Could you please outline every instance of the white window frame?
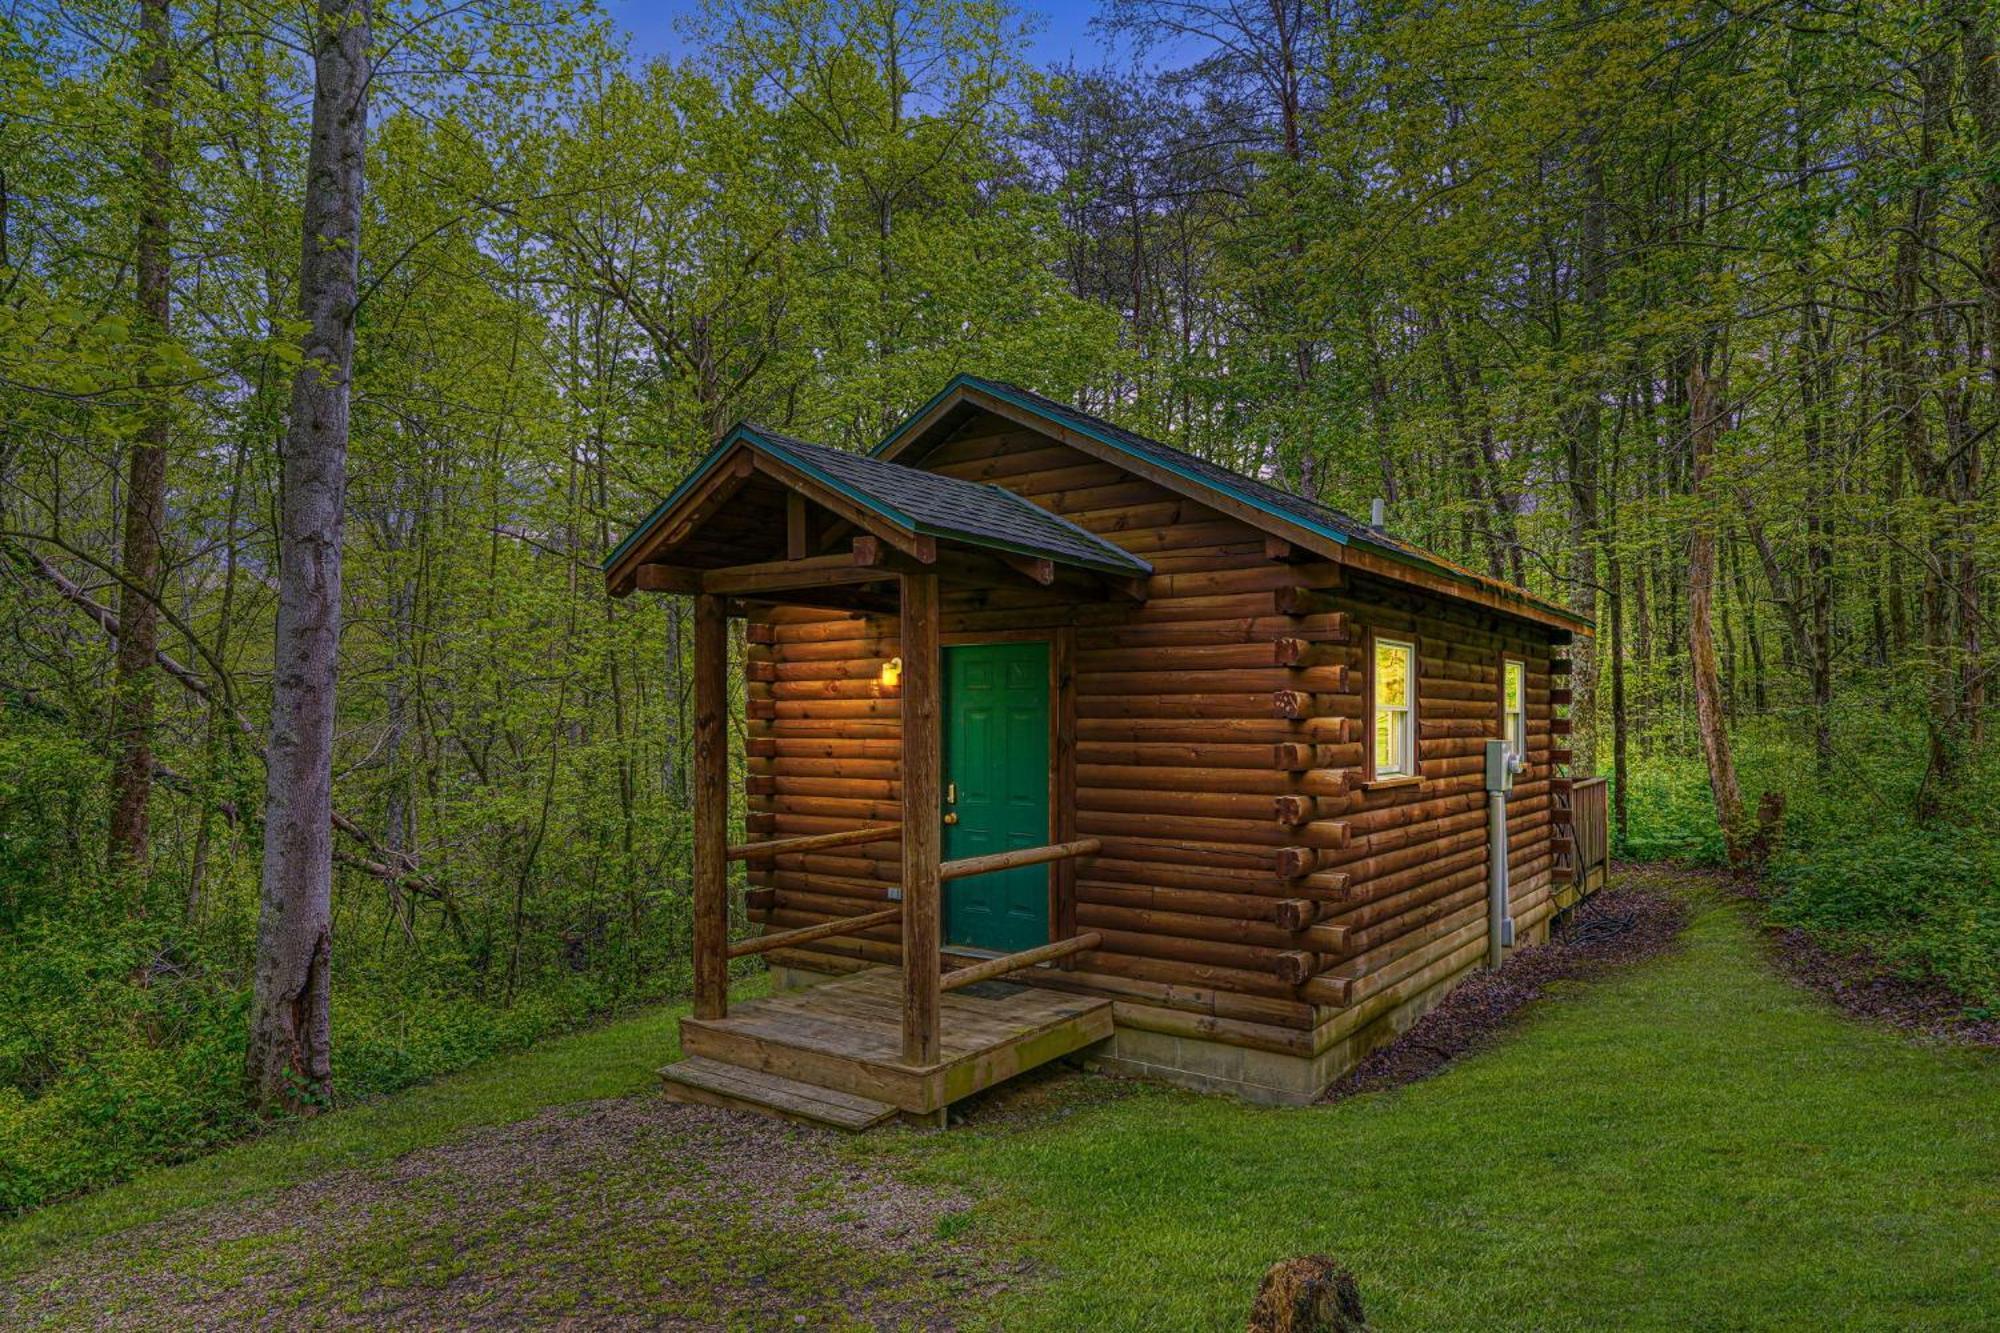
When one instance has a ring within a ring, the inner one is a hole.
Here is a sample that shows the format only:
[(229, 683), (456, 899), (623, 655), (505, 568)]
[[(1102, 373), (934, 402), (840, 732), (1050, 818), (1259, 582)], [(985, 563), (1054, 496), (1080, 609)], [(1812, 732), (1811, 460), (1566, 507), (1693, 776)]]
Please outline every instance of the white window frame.
[[(1503, 657), (1501, 662), (1500, 699), (1501, 738), (1507, 743), (1509, 751), (1525, 763), (1527, 756), (1528, 705), (1526, 681), (1526, 662), (1521, 658)], [(1507, 682), (1509, 673), (1520, 673), (1519, 710), (1509, 709), (1507, 699)], [(1518, 732), (1513, 725), (1518, 717)]]
[[(1369, 650), (1369, 685), (1367, 739), (1371, 778), (1380, 782), (1418, 777), (1417, 732), (1418, 675), (1419, 667), (1418, 652), (1415, 640), (1375, 634), (1371, 639)], [(1384, 648), (1407, 653), (1405, 680), (1407, 696), (1403, 705), (1385, 705), (1381, 702), (1380, 661)], [(1395, 746), (1396, 730), (1391, 726), (1392, 748), (1396, 750), (1394, 767), (1384, 768), (1376, 752), (1376, 734), (1380, 715), (1384, 710), (1404, 715), (1400, 746)]]

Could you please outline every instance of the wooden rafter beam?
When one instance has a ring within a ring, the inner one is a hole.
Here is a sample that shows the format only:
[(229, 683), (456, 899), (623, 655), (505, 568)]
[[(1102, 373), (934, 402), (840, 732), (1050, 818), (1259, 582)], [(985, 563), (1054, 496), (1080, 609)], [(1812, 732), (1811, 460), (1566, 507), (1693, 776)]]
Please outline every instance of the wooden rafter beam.
[(701, 570), (658, 564), (645, 564), (637, 567), (634, 573), (633, 587), (636, 591), (675, 593), (692, 595), (702, 592)]
[(733, 618), (753, 618), (752, 604), (758, 607), (790, 607), (864, 614), (894, 614), (897, 605), (895, 593), (885, 590), (878, 591), (867, 585), (848, 585), (757, 595), (728, 599), (729, 615)]
[(672, 546), (683, 541), (727, 503), (755, 471), (755, 461), (748, 452), (739, 454), (717, 469), (689, 499), (679, 519), (663, 536), (661, 545)]
[(848, 556), (833, 554), (794, 560), (780, 560), (706, 570), (701, 573), (701, 591), (726, 596), (743, 596), (786, 593), (796, 590), (881, 581), (891, 576), (888, 571), (857, 566)]
[(1150, 594), (1147, 580), (1139, 577), (1124, 577), (1105, 575), (1100, 577), (1099, 582), (1108, 593), (1121, 599), (1137, 603), (1144, 603)]
[(810, 535), (810, 517), (806, 502), (802, 495), (795, 491), (786, 494), (786, 559), (797, 561), (805, 558), (809, 555)]
[[(855, 565), (896, 573), (933, 572), (949, 583), (986, 587), (1031, 586), (1041, 588), (1056, 586), (1069, 587), (1093, 597), (1102, 597), (1107, 580), (1090, 572), (1062, 566), (1050, 559), (1007, 553), (992, 553), (954, 549), (937, 552), (929, 562), (919, 565), (868, 535), (854, 537), (851, 554)], [(1109, 582), (1133, 586), (1117, 589), (1120, 595), (1132, 594), (1144, 600), (1143, 580), (1113, 580)]]
[(1002, 554), (998, 558), (1001, 563), (1018, 572), (1033, 582), (1045, 586), (1053, 584), (1056, 578), (1056, 566), (1053, 559), (1010, 554)]
[(636, 587), (635, 573), (639, 562), (652, 554), (679, 544), (716, 513), (738, 492), (756, 469), (755, 458), (746, 449), (737, 451), (714, 469), (695, 490), (681, 501), (675, 523), (656, 538), (643, 544), (641, 550), (629, 553), (607, 576), (611, 595), (623, 597)]
[(929, 554), (934, 556), (936, 549), (934, 539), (897, 526), (878, 511), (857, 503), (807, 473), (760, 451), (754, 454), (756, 468), (800, 496), (921, 561)]

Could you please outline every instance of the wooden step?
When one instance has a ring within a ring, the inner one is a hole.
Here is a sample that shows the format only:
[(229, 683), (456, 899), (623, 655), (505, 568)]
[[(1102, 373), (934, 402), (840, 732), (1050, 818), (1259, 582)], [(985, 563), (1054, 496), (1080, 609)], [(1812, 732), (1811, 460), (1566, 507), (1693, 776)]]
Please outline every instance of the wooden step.
[(696, 1055), (660, 1070), (665, 1094), (676, 1100), (756, 1112), (799, 1122), (855, 1131), (865, 1130), (897, 1114), (890, 1104), (764, 1072), (740, 1067)]
[(895, 968), (879, 967), (799, 991), (765, 996), (733, 1006), (724, 1018), (682, 1018), (679, 1028), (684, 1053), (888, 1104), (923, 1116), (1032, 1068), (1110, 1037), (1114, 1023), (1109, 1000), (1054, 991), (1000, 979), (948, 991), (939, 998), (940, 1056), (936, 1063), (915, 1066), (902, 1062), (902, 976)]

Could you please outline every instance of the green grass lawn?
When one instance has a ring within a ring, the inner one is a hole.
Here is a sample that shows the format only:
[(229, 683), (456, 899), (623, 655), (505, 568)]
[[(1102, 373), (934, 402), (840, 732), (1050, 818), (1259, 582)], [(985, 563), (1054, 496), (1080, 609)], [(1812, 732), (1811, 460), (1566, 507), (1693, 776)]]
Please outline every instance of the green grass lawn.
[(990, 1184), (997, 1227), (1017, 1233), (1057, 1276), (1003, 1313), (1007, 1328), (1239, 1328), (1262, 1268), (1283, 1256), (1323, 1250), (1355, 1270), (1372, 1316), (1386, 1328), (1990, 1328), (2000, 1323), (2000, 1061), (1987, 1054), (1922, 1047), (1844, 1019), (1768, 972), (1740, 905), (1703, 899), (1679, 954), (1544, 1003), (1513, 1038), (1425, 1083), (1323, 1109), (1253, 1110), (1218, 1100), (1156, 1092), (1080, 1110), (1054, 1125), (891, 1147), (919, 1170)]
[[(1741, 905), (1703, 894), (1680, 952), (1546, 1001), (1502, 1044), (1414, 1087), (1322, 1108), (1274, 1111), (1148, 1087), (1069, 1077), (983, 1107), (951, 1134), (886, 1133), (844, 1143), (850, 1161), (924, 1185), (952, 1184), (980, 1200), (939, 1234), (1032, 1263), (1032, 1275), (959, 1312), (964, 1322), (1018, 1328), (1240, 1328), (1261, 1270), (1283, 1256), (1324, 1250), (1355, 1269), (1371, 1314), (1384, 1329), (1547, 1328), (1970, 1328), (2000, 1323), (2000, 1058), (1921, 1045), (1848, 1021), (1768, 972)], [(646, 1091), (672, 1046), (671, 1010), (546, 1044), (463, 1075), (55, 1208), (0, 1228), (0, 1275), (193, 1205), (258, 1196), (338, 1168), (363, 1167), (555, 1104)], [(497, 1219), (468, 1218), (489, 1243)]]

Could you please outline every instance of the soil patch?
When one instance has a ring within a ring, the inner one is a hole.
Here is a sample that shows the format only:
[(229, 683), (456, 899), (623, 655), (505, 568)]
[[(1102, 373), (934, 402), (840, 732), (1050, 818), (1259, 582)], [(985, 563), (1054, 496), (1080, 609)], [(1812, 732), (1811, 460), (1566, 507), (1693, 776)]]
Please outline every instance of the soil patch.
[(853, 1157), (832, 1133), (643, 1096), (564, 1107), (411, 1154), (377, 1169), (337, 1172), (273, 1195), (190, 1212), (119, 1234), (0, 1286), (0, 1327), (213, 1328), (556, 1326), (571, 1328), (857, 1327), (951, 1328), (957, 1311), (979, 1307), (1021, 1274), (957, 1238), (972, 1200), (951, 1191), (915, 1186)]
[(1966, 999), (1941, 983), (1903, 976), (1865, 949), (1839, 953), (1824, 946), (1802, 929), (1768, 925), (1765, 932), (1770, 959), (1778, 971), (1796, 983), (1817, 992), (1850, 1016), (1887, 1025), (1912, 1036), (2000, 1050), (2000, 1016), (1978, 1016), (1969, 1012)]
[[(1322, 1097), (1326, 1101), (1396, 1087), (1429, 1077), (1463, 1055), (1489, 1045), (1526, 1006), (1544, 997), (1553, 983), (1586, 979), (1660, 955), (1671, 948), (1689, 916), (1685, 902), (1666, 884), (1657, 868), (1617, 867), (1612, 874), (1617, 887), (1603, 890), (1572, 910), (1545, 943), (1518, 949), (1498, 971), (1476, 971), (1396, 1040), (1374, 1052), (1335, 1082)], [(1707, 877), (1696, 871), (1672, 870), (1673, 878)]]

